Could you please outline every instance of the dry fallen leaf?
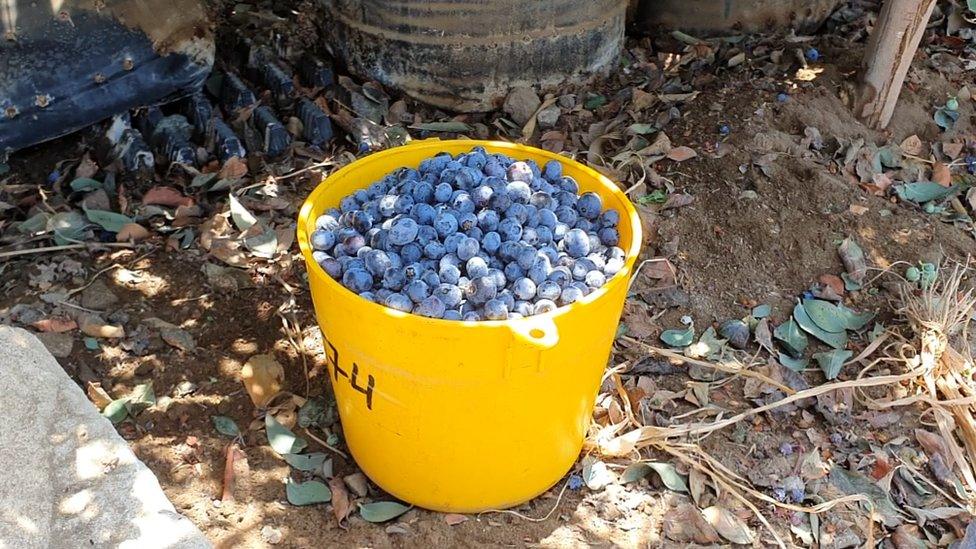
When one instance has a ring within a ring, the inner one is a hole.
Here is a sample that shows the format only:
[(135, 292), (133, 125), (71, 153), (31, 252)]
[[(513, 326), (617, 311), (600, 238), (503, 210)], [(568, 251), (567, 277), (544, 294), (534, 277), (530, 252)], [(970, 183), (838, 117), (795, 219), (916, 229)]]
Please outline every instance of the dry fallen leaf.
[(142, 202), (143, 205), (157, 205), (169, 207), (186, 206), (191, 206), (194, 202), (192, 198), (184, 196), (180, 191), (172, 187), (166, 186), (157, 186), (152, 188), (143, 195)]
[(117, 234), (116, 238), (117, 242), (137, 242), (143, 240), (149, 236), (150, 234), (149, 230), (136, 223), (126, 223)]
[(36, 329), (42, 332), (48, 332), (61, 333), (73, 330), (78, 328), (77, 322), (72, 319), (65, 317), (52, 317), (46, 319), (38, 320), (31, 325)]
[(948, 166), (940, 162), (935, 162), (932, 171), (932, 181), (936, 182), (945, 187), (951, 186), (951, 172)]
[(837, 296), (843, 296), (845, 292), (845, 282), (839, 277), (832, 274), (821, 274), (818, 279), (820, 283), (830, 287)]
[(218, 179), (227, 179), (240, 178), (248, 173), (248, 168), (246, 163), (244, 160), (237, 157), (230, 157), (221, 168), (220, 172), (218, 174)]
[(698, 509), (693, 505), (685, 503), (680, 505), (672, 511), (667, 513), (663, 520), (663, 529), (665, 537), (675, 542), (680, 543), (713, 544), (719, 541), (719, 535), (712, 526), (702, 516)]
[(864, 206), (855, 204), (850, 204), (849, 210), (852, 214), (860, 216), (864, 214), (869, 211), (869, 208)]
[(91, 401), (99, 410), (103, 409), (113, 400), (103, 388), (99, 382), (93, 382), (89, 381), (86, 386), (86, 392), (88, 397)]
[(106, 338), (117, 339), (125, 337), (124, 327), (107, 324), (96, 318), (88, 316), (82, 319), (80, 326), (81, 331), (86, 335), (98, 338)]
[(944, 142), (942, 146), (942, 150), (949, 158), (954, 159), (958, 158), (961, 154), (964, 147), (964, 143), (950, 143)]
[(916, 156), (923, 154), (923, 144), (920, 138), (916, 135), (912, 135), (905, 139), (900, 145), (903, 152)]
[(749, 545), (753, 543), (754, 536), (752, 532), (744, 522), (727, 509), (717, 506), (712, 506), (702, 511), (705, 518), (712, 527), (723, 537), (732, 543)]
[(280, 392), (284, 378), (284, 371), (282, 366), (273, 356), (265, 354), (251, 356), (242, 368), (241, 373), (243, 383), (255, 406), (259, 408), (263, 408)]
[(460, 514), (452, 513), (444, 516), (444, 520), (448, 525), (453, 526), (467, 521), (468, 517), (464, 515)]
[(697, 152), (689, 147), (685, 146), (680, 146), (671, 149), (666, 155), (668, 159), (678, 162), (683, 162), (697, 156)]
[(347, 518), (353, 509), (349, 494), (342, 480), (336, 476), (327, 481), (332, 494), (331, 501), (333, 513), (340, 528), (347, 529), (345, 522)]

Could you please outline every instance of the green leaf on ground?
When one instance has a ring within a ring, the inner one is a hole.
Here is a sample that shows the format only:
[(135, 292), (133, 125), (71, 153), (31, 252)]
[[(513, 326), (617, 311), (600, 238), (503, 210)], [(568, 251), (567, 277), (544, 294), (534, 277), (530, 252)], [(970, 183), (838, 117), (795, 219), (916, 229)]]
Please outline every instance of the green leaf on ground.
[(232, 193), (229, 197), (229, 207), (232, 218), (235, 225), (240, 231), (245, 231), (255, 224), (257, 223), (257, 218), (245, 207), (239, 201)]
[(275, 419), (272, 414), (268, 413), (265, 417), (266, 434), (270, 445), (279, 455), (296, 454), (307, 446), (307, 441), (297, 436)]
[(808, 344), (808, 338), (800, 329), (793, 318), (777, 326), (774, 331), (774, 337), (782, 343), (792, 357), (801, 357)]
[(659, 338), (665, 343), (672, 347), (681, 348), (687, 347), (693, 343), (694, 339), (694, 326), (690, 326), (684, 330), (673, 329), (664, 331)]
[(639, 462), (631, 464), (627, 467), (621, 476), (621, 482), (626, 483), (635, 482), (649, 475), (652, 471), (657, 473), (665, 487), (673, 491), (685, 493), (689, 493), (688, 487), (684, 479), (672, 464), (660, 462)]
[(136, 386), (127, 398), (128, 402), (128, 409), (131, 415), (135, 415), (144, 410), (156, 404), (156, 397), (154, 393), (152, 381), (150, 381)]
[(959, 190), (956, 186), (950, 187), (946, 187), (934, 182), (916, 182), (897, 185), (894, 187), (896, 194), (903, 200), (909, 201), (921, 204), (935, 200), (940, 200), (945, 199)]
[(785, 367), (795, 372), (801, 372), (806, 369), (809, 363), (808, 359), (796, 359), (782, 353), (778, 353), (778, 362)]
[(89, 178), (77, 178), (70, 183), (70, 185), (73, 191), (78, 192), (87, 192), (96, 190), (102, 188), (102, 183), (96, 180)]
[(100, 226), (108, 232), (117, 233), (126, 225), (134, 222), (132, 218), (118, 213), (101, 210), (85, 210), (85, 214), (90, 221)]
[(321, 482), (317, 481), (310, 481), (302, 483), (296, 483), (289, 478), (286, 484), (286, 493), (289, 503), (298, 506), (305, 506), (320, 503), (326, 503), (331, 500), (332, 494), (328, 486)]
[(54, 215), (49, 218), (47, 224), (47, 231), (54, 231), (54, 239), (56, 244), (61, 245), (65, 245), (77, 242), (83, 240), (86, 235), (85, 229), (88, 225), (86, 218), (76, 211), (62, 212)]
[(805, 331), (825, 343), (836, 349), (842, 349), (846, 346), (848, 339), (846, 332), (836, 333), (828, 332), (819, 327), (808, 315), (805, 309), (802, 305), (798, 304), (794, 309), (794, 318), (797, 324)]
[(284, 454), (283, 457), (290, 466), (303, 471), (315, 471), (320, 469), (328, 456), (323, 453), (312, 453), (310, 454)]
[(751, 314), (754, 318), (758, 319), (762, 319), (768, 317), (771, 313), (771, 306), (767, 304), (762, 304), (753, 308)]
[(459, 133), (473, 132), (474, 128), (466, 123), (454, 121), (448, 121), (446, 122), (430, 122), (412, 125), (408, 127), (411, 129), (434, 132)]
[(836, 349), (832, 351), (814, 354), (813, 357), (818, 363), (825, 375), (828, 381), (835, 379), (841, 370), (845, 362), (853, 356), (853, 352), (846, 350), (838, 350)]
[(234, 419), (226, 416), (216, 415), (211, 417), (213, 423), (215, 428), (219, 433), (229, 437), (236, 438), (242, 435)]
[(49, 220), (51, 216), (48, 212), (41, 212), (20, 223), (17, 226), (18, 231), (23, 234), (30, 234), (42, 232), (47, 230)]
[(884, 524), (890, 528), (895, 528), (904, 521), (899, 513), (898, 508), (889, 497), (888, 493), (868, 477), (859, 473), (850, 471), (835, 463), (829, 473), (829, 479), (831, 484), (846, 495), (863, 494), (871, 500), (874, 508), (876, 521), (879, 518), (883, 520)]
[(804, 299), (802, 304), (805, 311), (811, 320), (819, 327), (827, 332), (836, 333), (840, 333), (845, 331), (847, 323), (845, 318), (835, 305), (826, 301), (814, 299)]
[(836, 306), (841, 316), (844, 320), (846, 329), (854, 331), (858, 331), (864, 328), (876, 315), (872, 312), (868, 312), (859, 314), (841, 304)]
[(365, 504), (359, 504), (360, 515), (365, 520), (372, 523), (379, 523), (391, 520), (409, 511), (411, 507), (395, 502), (376, 502)]
[(126, 406), (128, 402), (128, 398), (123, 398), (114, 400), (105, 406), (102, 412), (103, 416), (110, 420), (113, 424), (117, 424), (124, 420), (128, 415), (128, 410)]

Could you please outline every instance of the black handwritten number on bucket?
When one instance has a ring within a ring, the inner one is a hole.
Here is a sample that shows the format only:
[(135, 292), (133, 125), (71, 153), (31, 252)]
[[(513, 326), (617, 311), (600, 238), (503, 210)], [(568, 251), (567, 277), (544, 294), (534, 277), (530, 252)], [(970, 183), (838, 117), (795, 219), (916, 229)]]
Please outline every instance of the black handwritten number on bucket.
[(365, 395), (366, 401), (367, 409), (372, 410), (372, 399), (375, 386), (375, 378), (370, 374), (367, 375), (367, 380), (365, 388), (359, 385), (361, 381), (359, 367), (355, 362), (352, 365), (351, 375), (341, 368), (339, 364), (339, 353), (335, 346), (331, 344), (328, 340), (324, 340), (326, 347), (327, 364), (332, 367), (333, 371), (334, 383), (338, 383), (340, 375), (348, 379), (352, 388), (357, 391)]

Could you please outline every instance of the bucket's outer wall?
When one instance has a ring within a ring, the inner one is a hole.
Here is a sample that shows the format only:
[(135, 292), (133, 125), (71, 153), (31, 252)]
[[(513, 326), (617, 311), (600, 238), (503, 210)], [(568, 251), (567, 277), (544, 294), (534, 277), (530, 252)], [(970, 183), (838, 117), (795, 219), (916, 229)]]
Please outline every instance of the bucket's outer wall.
[(821, 25), (830, 14), (844, 0), (631, 0), (636, 7), (631, 23), (632, 30), (643, 33), (650, 32), (659, 27), (706, 33), (717, 33), (738, 30), (749, 32), (776, 29), (795, 28), (804, 32), (814, 30)]
[(401, 90), (418, 100), (453, 111), (474, 112), (493, 110), (513, 86), (548, 87), (584, 75), (605, 72), (613, 66), (623, 46), (627, 0), (469, 0), (465, 1), (403, 0), (392, 2), (381, 0), (320, 0), (325, 20), (324, 31), (336, 55), (352, 72)]
[[(310, 195), (299, 216), (298, 238), (308, 269), (312, 298), (323, 335), (329, 379), (336, 394), (344, 437), (358, 465), (377, 485), (402, 500), (436, 511), (466, 513), (518, 505), (542, 493), (564, 476), (578, 457), (610, 351), (641, 243), (641, 226), (635, 210), (617, 186), (591, 169), (548, 152), (513, 144), (472, 141), (425, 141), (371, 155), (333, 174)], [(563, 159), (565, 173), (578, 179), (581, 189), (601, 193), (605, 206), (620, 210), (621, 245), (628, 255), (624, 271), (579, 303), (550, 314), (503, 322), (454, 322), (404, 314), (363, 300), (334, 281), (312, 260), (308, 239), (318, 214), (355, 189), (363, 188), (400, 166), (417, 166), (421, 160), (442, 151), (465, 152), (477, 145), (521, 159), (534, 158), (541, 164), (552, 158)]]

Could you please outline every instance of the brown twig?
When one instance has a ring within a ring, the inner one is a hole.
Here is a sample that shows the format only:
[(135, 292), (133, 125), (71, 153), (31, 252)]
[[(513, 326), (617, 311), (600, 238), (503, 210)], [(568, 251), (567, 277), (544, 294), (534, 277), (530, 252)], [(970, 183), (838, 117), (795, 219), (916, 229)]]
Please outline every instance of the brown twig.
[(240, 450), (236, 442), (232, 442), (226, 447), (225, 463), (221, 499), (222, 502), (234, 502), (233, 490), (234, 486), (234, 466), (236, 455)]
[(100, 247), (119, 248), (134, 248), (138, 247), (129, 243), (110, 243), (105, 243), (89, 244), (85, 243), (43, 247), (24, 250), (17, 250), (5, 252), (0, 252), (0, 259), (20, 256), (53, 252), (74, 250), (83, 249), (96, 249)]
[(306, 427), (305, 432), (308, 436), (321, 445), (348, 460), (349, 456), (342, 451), (330, 445), (325, 441), (311, 433), (309, 429)]

